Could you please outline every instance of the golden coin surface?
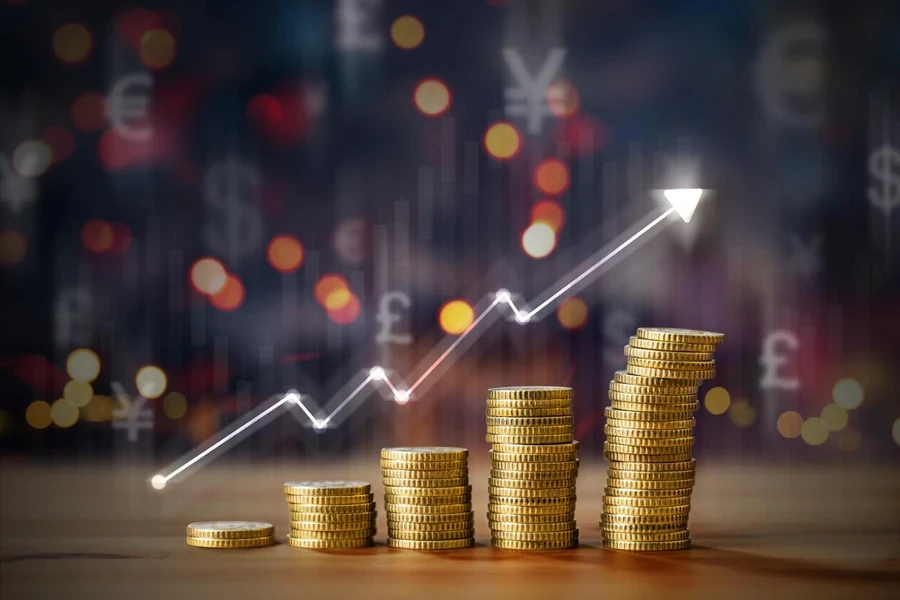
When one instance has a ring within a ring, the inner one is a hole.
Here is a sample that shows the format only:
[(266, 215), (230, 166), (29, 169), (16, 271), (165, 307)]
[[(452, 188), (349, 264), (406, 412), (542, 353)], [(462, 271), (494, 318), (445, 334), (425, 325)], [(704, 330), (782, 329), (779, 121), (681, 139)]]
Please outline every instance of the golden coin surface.
[[(702, 384), (702, 380), (673, 380), (675, 379), (656, 376), (642, 376), (633, 374), (625, 370), (619, 370), (614, 372), (614, 378), (612, 383), (635, 385), (636, 386), (648, 386), (666, 389), (674, 387), (690, 387), (696, 390)], [(673, 393), (669, 391), (659, 391), (655, 393)]]
[(509, 480), (548, 481), (571, 480), (577, 476), (577, 469), (573, 469), (566, 471), (545, 471), (541, 472), (529, 471), (515, 471), (490, 469), (490, 478)]
[(334, 540), (327, 540), (298, 538), (291, 536), (287, 536), (286, 541), (291, 547), (311, 549), (343, 549), (367, 547), (372, 545), (372, 537), (365, 537), (356, 539)]
[(724, 342), (725, 337), (722, 333), (699, 330), (679, 328), (647, 327), (639, 327), (637, 331), (637, 337), (645, 339), (672, 342), (679, 342), (699, 344), (713, 344), (717, 345)]
[(466, 476), (464, 477), (437, 479), (404, 479), (383, 477), (383, 485), (387, 488), (393, 489), (414, 488), (453, 488), (468, 485), (470, 479)]
[(672, 395), (634, 394), (609, 391), (607, 396), (612, 400), (627, 402), (653, 404), (691, 403), (698, 400), (696, 394)]
[(607, 471), (607, 476), (609, 480), (620, 480), (628, 484), (639, 485), (660, 483), (669, 484), (680, 481), (688, 481), (693, 482), (695, 478), (695, 472), (692, 470), (684, 470), (660, 472), (651, 472), (631, 470), (623, 470), (616, 468), (609, 468)]
[(689, 519), (687, 514), (661, 515), (629, 515), (605, 513), (601, 515), (601, 524), (606, 525), (623, 525), (644, 526), (648, 527), (657, 525), (662, 526), (682, 526), (686, 527)]
[(626, 402), (611, 400), (610, 407), (620, 411), (655, 413), (667, 414), (672, 413), (675, 415), (668, 418), (684, 418), (684, 414), (689, 416), (699, 408), (699, 401), (687, 403), (660, 403), (656, 404), (644, 403)]
[(489, 504), (531, 506), (564, 505), (573, 505), (576, 501), (576, 496), (573, 492), (572, 495), (561, 497), (543, 497), (539, 498), (529, 497), (515, 497), (489, 494)]
[(603, 507), (624, 506), (635, 508), (648, 508), (685, 506), (690, 504), (690, 496), (688, 495), (666, 498), (640, 498), (616, 496), (612, 496), (607, 493), (603, 499)]
[(471, 503), (471, 493), (458, 494), (447, 496), (416, 496), (386, 493), (385, 492), (384, 499), (385, 504), (413, 505), (428, 506), (435, 506), (461, 504)]
[(341, 540), (358, 539), (373, 536), (376, 532), (376, 527), (371, 527), (364, 529), (344, 531), (317, 531), (293, 528), (292, 526), (290, 536), (295, 538), (309, 540)]
[(662, 439), (685, 438), (693, 436), (693, 428), (675, 429), (658, 429), (654, 430), (635, 428), (624, 428), (613, 426), (607, 424), (604, 428), (604, 432), (609, 436), (616, 437), (646, 439)]
[(426, 480), (467, 477), (468, 473), (468, 469), (456, 469), (458, 470), (449, 469), (425, 471), (420, 470), (386, 469), (382, 468), (382, 474), (383, 478), (400, 479)]
[(430, 541), (403, 540), (388, 538), (387, 543), (389, 547), (413, 550), (449, 550), (467, 548), (474, 546), (474, 538), (471, 538), (456, 540)]
[(284, 484), (284, 495), (295, 496), (350, 496), (369, 493), (371, 489), (369, 482), (355, 481), (291, 481)]
[(645, 394), (662, 396), (681, 395), (696, 395), (699, 388), (694, 385), (685, 385), (673, 380), (665, 380), (669, 383), (665, 385), (641, 385), (621, 383), (614, 380), (609, 382), (609, 391), (620, 393), (633, 394)]
[(396, 530), (389, 530), (388, 534), (391, 539), (399, 539), (415, 541), (440, 541), (466, 539), (471, 538), (474, 534), (474, 528), (464, 530), (435, 532), (426, 532), (404, 530), (400, 531)]
[(573, 421), (572, 416), (550, 417), (493, 417), (487, 416), (486, 423), (488, 427), (496, 426), (509, 427), (534, 427), (539, 426), (543, 427), (550, 426), (559, 426), (572, 425)]
[(645, 377), (664, 378), (682, 380), (687, 380), (696, 382), (713, 378), (717, 375), (715, 369), (707, 370), (684, 370), (653, 368), (629, 364), (625, 366), (628, 373)]
[(611, 451), (604, 448), (603, 454), (606, 459), (613, 462), (618, 462), (634, 464), (643, 463), (655, 463), (668, 464), (679, 463), (692, 460), (691, 452), (689, 451), (672, 454), (636, 454), (628, 452)]
[(525, 523), (502, 521), (493, 521), (489, 520), (489, 525), (491, 532), (499, 531), (523, 533), (544, 533), (572, 531), (576, 529), (576, 522), (571, 520), (549, 523)]
[(492, 540), (520, 541), (525, 542), (564, 542), (578, 539), (578, 529), (572, 529), (567, 531), (551, 532), (543, 532), (539, 533), (533, 532), (492, 531), (491, 534)]
[(188, 537), (226, 539), (252, 538), (274, 536), (274, 527), (271, 523), (256, 521), (211, 521), (207, 522), (196, 522), (188, 524), (186, 532)]
[(685, 501), (679, 503), (685, 503), (689, 502), (693, 489), (692, 487), (673, 489), (638, 489), (612, 486), (615, 480), (611, 480), (603, 491), (606, 497), (617, 497), (622, 499), (635, 498), (643, 499), (647, 498), (652, 499), (658, 498), (663, 499), (679, 498)]
[(684, 370), (701, 372), (715, 370), (716, 366), (715, 360), (703, 361), (676, 361), (648, 359), (633, 357), (629, 357), (627, 363), (629, 365), (662, 370)]
[(512, 540), (506, 540), (492, 539), (491, 544), (494, 548), (513, 550), (536, 550), (540, 551), (559, 550), (573, 548), (579, 546), (577, 537), (571, 540), (554, 542), (527, 542)]
[(348, 496), (324, 496), (302, 495), (286, 495), (285, 498), (289, 504), (311, 505), (328, 505), (332, 506), (371, 503), (374, 499), (372, 492), (366, 494), (356, 494)]
[(640, 358), (653, 360), (676, 361), (708, 361), (713, 360), (714, 352), (708, 352), (669, 351), (665, 350), (653, 350), (625, 345), (624, 350), (625, 356), (631, 358)]
[(290, 505), (291, 511), (301, 514), (321, 515), (324, 520), (329, 520), (327, 517), (345, 515), (355, 515), (367, 513), (375, 510), (375, 502), (364, 502), (366, 503), (334, 505), (291, 503)]
[(682, 461), (655, 463), (651, 463), (640, 461), (618, 461), (614, 460), (610, 462), (609, 469), (613, 470), (628, 471), (635, 471), (651, 473), (658, 473), (662, 476), (669, 472), (678, 471), (689, 471), (694, 472), (696, 469), (696, 460), (689, 458)]
[(549, 489), (569, 488), (576, 486), (576, 477), (570, 477), (547, 480), (517, 479), (503, 479), (492, 477), (489, 478), (489, 486), (496, 488), (505, 488), (528, 489), (536, 490)]
[(472, 488), (471, 484), (460, 484), (455, 486), (439, 487), (399, 486), (395, 486), (385, 485), (385, 495), (398, 496), (423, 497), (438, 497), (442, 496), (446, 497), (455, 496), (459, 496), (467, 494), (471, 494)]
[(494, 459), (496, 455), (492, 455), (492, 470), (512, 472), (524, 474), (531, 473), (538, 473), (536, 474), (559, 472), (577, 472), (579, 467), (579, 460), (577, 459), (568, 461), (531, 463), (527, 462), (507, 462)]
[(425, 447), (405, 447), (383, 448), (381, 451), (381, 458), (385, 460), (412, 461), (453, 461), (466, 460), (468, 456), (468, 450), (464, 448), (450, 447), (427, 446)]
[(426, 504), (395, 503), (386, 501), (384, 505), (385, 511), (393, 518), (397, 515), (423, 515), (427, 516), (436, 515), (451, 515), (459, 513), (469, 513), (472, 509), (472, 505), (470, 501), (453, 504), (444, 504), (438, 505)]
[(502, 399), (506, 400), (533, 399), (571, 399), (573, 395), (573, 391), (571, 387), (553, 386), (511, 386), (509, 387), (490, 388), (488, 391), (488, 399), (493, 400)]
[(486, 441), (495, 445), (495, 446), (513, 444), (522, 444), (527, 445), (531, 444), (538, 445), (554, 445), (573, 441), (573, 433), (565, 433), (567, 434), (545, 435), (510, 435), (486, 434)]
[(468, 469), (468, 465), (467, 460), (437, 461), (417, 461), (397, 460), (381, 459), (381, 466), (382, 470), (422, 471), (426, 472), (438, 470), (444, 470), (463, 471)]
[(671, 342), (645, 339), (632, 335), (629, 339), (629, 346), (636, 348), (642, 348), (652, 350), (668, 351), (689, 352), (714, 353), (717, 349), (717, 344), (675, 342)]
[(655, 516), (668, 516), (677, 515), (686, 517), (690, 512), (690, 505), (648, 507), (624, 505), (604, 505), (603, 510), (604, 514), (617, 515), (624, 515), (644, 517)]
[[(499, 454), (503, 455), (508, 454), (512, 456), (543, 455), (541, 454), (563, 455), (554, 458), (555, 461), (560, 461), (571, 460), (577, 452), (579, 445), (579, 441), (572, 441), (564, 443), (548, 444), (544, 445), (512, 444), (497, 444), (492, 448), (491, 453), (492, 458)], [(523, 461), (512, 461), (504, 457), (494, 459), (497, 460), (515, 462), (528, 462), (527, 460)], [(565, 455), (571, 455), (571, 458), (566, 457)]]
[(186, 541), (187, 545), (200, 548), (221, 549), (229, 549), (250, 548), (268, 546), (274, 543), (274, 536), (265, 536), (250, 538), (226, 539), (203, 537), (195, 537), (187, 536)]
[(334, 523), (360, 521), (365, 521), (372, 518), (376, 513), (374, 507), (376, 503), (371, 503), (372, 508), (366, 511), (349, 513), (326, 513), (302, 511), (290, 511), (290, 519), (293, 521), (309, 521), (327, 523)]
[(516, 436), (520, 435), (537, 436), (550, 436), (563, 434), (568, 435), (573, 435), (574, 428), (571, 421), (564, 425), (542, 426), (487, 426), (487, 433), (496, 436)]
[(494, 519), (499, 515), (508, 515), (518, 517), (537, 516), (560, 515), (574, 514), (575, 506), (574, 500), (565, 503), (544, 505), (528, 505), (516, 503), (508, 503), (495, 499), (491, 499), (488, 505), (488, 510)]
[(492, 408), (488, 407), (486, 410), (486, 417), (491, 418), (524, 418), (547, 417), (560, 417), (571, 416), (573, 413), (571, 406), (566, 407), (528, 408)]
[(290, 520), (290, 528), (293, 530), (306, 531), (355, 531), (371, 529), (375, 527), (375, 515), (367, 520), (358, 521), (336, 522), (304, 521)]
[(471, 510), (467, 512), (440, 514), (422, 514), (387, 511), (387, 515), (389, 523), (409, 523), (422, 524), (445, 523), (474, 521), (474, 514)]
[(630, 421), (612, 418), (606, 418), (606, 425), (610, 427), (648, 431), (667, 431), (679, 429), (693, 429), (696, 423), (694, 418), (676, 420), (656, 421)]
[(621, 448), (609, 448), (610, 451), (625, 452), (640, 454), (647, 452), (656, 453), (666, 453), (659, 448), (672, 448), (671, 453), (682, 451), (691, 447), (694, 443), (694, 436), (673, 438), (653, 439), (647, 439), (607, 435), (607, 443), (611, 446), (621, 446)]
[(555, 523), (570, 522), (574, 523), (574, 511), (568, 511), (559, 513), (543, 514), (517, 514), (510, 512), (494, 512), (489, 510), (487, 514), (488, 520), (492, 527), (494, 523), (510, 523), (526, 525), (549, 524)]
[(664, 551), (686, 549), (691, 548), (691, 543), (689, 539), (687, 540), (664, 542), (635, 542), (612, 540), (603, 540), (603, 546), (611, 549), (633, 551)]
[(565, 409), (571, 411), (573, 408), (573, 398), (559, 398), (557, 399), (490, 399), (486, 401), (486, 408), (488, 411), (496, 409), (514, 409), (519, 410), (542, 409)]
[(689, 420), (695, 422), (691, 412), (663, 412), (657, 411), (649, 412), (629, 411), (608, 407), (605, 410), (605, 416), (610, 420), (635, 423), (632, 427), (656, 427), (658, 422), (662, 426), (674, 422)]
[(622, 522), (612, 522), (601, 520), (599, 524), (600, 529), (605, 532), (640, 533), (644, 533), (667, 532), (683, 530), (687, 529), (687, 519), (680, 518), (676, 521), (668, 523), (646, 523), (642, 524)]
[(517, 454), (503, 453), (490, 450), (489, 455), (493, 464), (515, 464), (520, 465), (519, 469), (533, 466), (537, 469), (540, 466), (549, 464), (570, 463), (577, 460), (577, 451), (573, 451), (568, 453), (528, 454)]
[[(414, 523), (403, 521), (388, 521), (388, 534), (392, 537), (397, 537), (403, 539), (412, 539), (402, 533), (404, 532), (453, 532), (458, 534), (461, 531), (470, 531), (474, 529), (474, 516), (468, 520), (464, 521), (441, 522), (435, 523)], [(454, 539), (467, 536), (460, 535), (456, 535), (451, 537)]]
[(488, 488), (489, 494), (494, 497), (499, 497), (507, 499), (512, 498), (516, 498), (535, 499), (539, 498), (546, 499), (553, 498), (570, 497), (575, 495), (575, 486), (553, 488), (551, 489), (524, 489), (518, 488), (500, 487), (489, 485)]
[(690, 539), (690, 534), (687, 529), (668, 531), (638, 532), (626, 531), (620, 531), (608, 529), (602, 529), (603, 539), (608, 540), (640, 542), (682, 541)]

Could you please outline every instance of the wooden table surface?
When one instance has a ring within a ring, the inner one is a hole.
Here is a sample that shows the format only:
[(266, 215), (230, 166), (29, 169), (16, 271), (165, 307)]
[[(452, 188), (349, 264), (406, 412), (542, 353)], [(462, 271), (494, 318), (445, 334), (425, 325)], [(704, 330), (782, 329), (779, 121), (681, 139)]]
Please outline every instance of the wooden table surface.
[[(699, 461), (691, 524), (695, 548), (687, 551), (641, 554), (602, 550), (598, 525), (606, 469), (601, 459), (582, 460), (577, 513), (582, 545), (576, 550), (521, 553), (490, 548), (485, 514), (488, 464), (471, 465), (478, 544), (475, 549), (433, 553), (396, 550), (384, 546), (385, 526), (377, 457), (339, 463), (269, 467), (214, 464), (160, 493), (146, 485), (150, 469), (133, 467), (3, 467), (0, 471), (0, 598), (179, 598), (183, 597), (420, 598), (544, 598), (560, 593), (579, 598), (689, 597), (694, 598), (900, 598), (900, 478), (895, 467), (708, 464)], [(373, 548), (339, 551), (298, 550), (281, 543), (265, 549), (214, 551), (187, 547), (183, 538), (186, 523), (197, 520), (234, 519), (266, 520), (275, 524), (279, 539), (287, 529), (288, 512), (280, 487), (285, 480), (318, 478), (371, 480), (379, 509), (379, 535)]]

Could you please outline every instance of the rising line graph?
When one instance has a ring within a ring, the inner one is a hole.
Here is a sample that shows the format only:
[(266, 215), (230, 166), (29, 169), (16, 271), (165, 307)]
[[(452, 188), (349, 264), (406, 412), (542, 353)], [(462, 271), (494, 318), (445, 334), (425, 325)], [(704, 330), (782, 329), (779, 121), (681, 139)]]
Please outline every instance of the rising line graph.
[(294, 417), (320, 431), (336, 427), (338, 417), (346, 418), (358, 404), (351, 404), (367, 390), (379, 389), (399, 404), (406, 404), (414, 393), (436, 377), (435, 373), (442, 366), (447, 366), (461, 346), (473, 343), (502, 312), (507, 312), (517, 324), (523, 325), (535, 320), (556, 301), (591, 281), (591, 276), (598, 276), (604, 267), (609, 267), (639, 240), (656, 229), (676, 212), (684, 222), (689, 222), (704, 190), (694, 189), (665, 190), (664, 194), (671, 206), (658, 215), (651, 214), (643, 225), (638, 225), (632, 233), (610, 250), (606, 246), (536, 298), (533, 309), (529, 304), (516, 302), (516, 298), (509, 290), (501, 289), (489, 295), (487, 303), (464, 332), (437, 346), (435, 350), (421, 362), (426, 366), (413, 371), (422, 371), (409, 386), (400, 378), (380, 366), (375, 366), (363, 371), (340, 390), (320, 409), (312, 397), (295, 390), (273, 396), (207, 442), (152, 476), (150, 482), (153, 489), (162, 490), (171, 482), (187, 476), (193, 468), (198, 468), (283, 412), (296, 408), (303, 414)]

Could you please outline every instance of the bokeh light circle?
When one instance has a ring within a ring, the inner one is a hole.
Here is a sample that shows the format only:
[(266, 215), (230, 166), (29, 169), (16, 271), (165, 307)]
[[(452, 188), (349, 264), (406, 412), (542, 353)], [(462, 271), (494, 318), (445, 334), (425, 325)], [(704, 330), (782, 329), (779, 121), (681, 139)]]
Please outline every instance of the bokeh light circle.
[(240, 307), (243, 303), (245, 296), (245, 288), (243, 283), (240, 278), (233, 274), (227, 274), (225, 285), (217, 292), (210, 296), (210, 301), (213, 306), (220, 310), (228, 312), (233, 311)]
[(64, 387), (63, 394), (63, 398), (67, 400), (77, 407), (84, 407), (90, 402), (94, 394), (93, 388), (89, 383), (71, 380)]
[(561, 204), (553, 200), (542, 200), (534, 204), (531, 210), (531, 223), (541, 222), (545, 223), (551, 227), (557, 235), (565, 223), (565, 212)]
[(39, 139), (25, 141), (18, 145), (13, 152), (11, 164), (14, 170), (23, 177), (28, 178), (35, 178), (44, 174), (53, 162), (53, 150), (47, 142)]
[(61, 61), (68, 64), (76, 64), (85, 60), (88, 56), (90, 52), (92, 44), (92, 35), (84, 25), (77, 23), (69, 23), (59, 27), (55, 32), (53, 36), (52, 43), (54, 52)]
[(297, 270), (303, 262), (305, 254), (303, 246), (295, 237), (288, 235), (277, 235), (270, 242), (267, 251), (268, 261), (275, 270), (282, 273), (289, 273)]
[(789, 439), (794, 439), (800, 436), (803, 419), (802, 415), (795, 411), (784, 411), (778, 418), (776, 424), (777, 430), (782, 437)]
[(208, 257), (204, 257), (195, 261), (191, 268), (190, 276), (192, 284), (197, 291), (204, 294), (211, 295), (218, 293), (225, 287), (228, 275), (222, 263), (216, 259)]
[(75, 98), (72, 104), (70, 112), (70, 117), (75, 128), (83, 132), (95, 132), (104, 128), (107, 124), (107, 117), (106, 98), (101, 94), (94, 92), (84, 92)]
[(844, 378), (835, 383), (832, 393), (832, 398), (835, 404), (848, 410), (852, 410), (858, 408), (864, 400), (865, 394), (864, 389), (861, 383), (855, 379), (851, 378)]
[(51, 406), (45, 401), (40, 400), (32, 402), (27, 408), (25, 415), (26, 421), (33, 429), (44, 429), (50, 426), (52, 422), (51, 413)]
[(588, 307), (585, 301), (581, 298), (577, 296), (573, 296), (562, 301), (557, 310), (557, 317), (560, 323), (565, 329), (572, 330), (576, 330), (582, 327), (586, 324), (588, 317)]
[(822, 408), (820, 417), (830, 431), (835, 432), (843, 430), (848, 425), (849, 416), (846, 409), (836, 404), (829, 404)]
[(13, 266), (21, 263), (24, 259), (27, 253), (28, 242), (24, 234), (14, 230), (4, 230), (0, 232), (0, 266)]
[(163, 406), (164, 412), (168, 418), (175, 420), (182, 418), (187, 412), (188, 407), (186, 397), (179, 392), (171, 392), (164, 397)]
[(347, 325), (354, 322), (359, 316), (361, 312), (361, 304), (358, 297), (351, 293), (350, 300), (341, 308), (337, 310), (328, 310), (327, 313), (330, 319), (336, 323), (343, 325)]
[(543, 258), (549, 255), (555, 247), (556, 243), (556, 235), (553, 229), (545, 223), (540, 222), (531, 224), (523, 233), (521, 240), (521, 245), (526, 254), (531, 257), (537, 259)]
[(52, 406), (50, 411), (50, 415), (54, 425), (61, 428), (68, 428), (74, 425), (79, 420), (79, 408), (66, 398), (62, 398), (55, 401)]
[(727, 389), (723, 387), (713, 387), (704, 395), (704, 405), (708, 412), (715, 415), (721, 415), (727, 412), (731, 404), (731, 396)]
[(447, 334), (454, 335), (458, 335), (464, 333), (472, 324), (475, 318), (473, 307), (467, 302), (460, 299), (445, 302), (439, 311), (439, 323), (441, 327)]
[(438, 79), (434, 78), (430, 78), (421, 81), (416, 86), (414, 93), (414, 104), (422, 114), (431, 117), (441, 116), (449, 110), (451, 102), (451, 98), (449, 89), (445, 83)]
[(93, 422), (102, 422), (112, 420), (113, 402), (109, 397), (104, 395), (94, 395), (86, 407), (81, 409), (81, 415), (86, 421)]
[(550, 110), (556, 117), (565, 118), (573, 115), (579, 110), (580, 100), (577, 89), (568, 81), (560, 81), (553, 83), (547, 87), (546, 94), (547, 103)]
[(154, 365), (147, 365), (140, 368), (137, 373), (135, 379), (136, 388), (141, 396), (147, 399), (155, 399), (161, 396), (165, 392), (167, 385), (167, 377), (164, 371), (160, 368)]
[(827, 440), (829, 436), (829, 429), (823, 420), (818, 417), (812, 417), (805, 420), (801, 427), (801, 436), (804, 442), (811, 446), (818, 446), (824, 444)]
[(411, 15), (404, 15), (396, 19), (392, 24), (390, 32), (392, 40), (397, 47), (406, 50), (410, 50), (416, 48), (422, 44), (425, 36), (425, 30), (422, 21), (416, 17)]
[(341, 287), (333, 290), (327, 295), (323, 304), (325, 309), (329, 311), (338, 311), (346, 307), (353, 299), (354, 295), (350, 289), (346, 287)]
[(105, 221), (96, 219), (92, 219), (85, 223), (81, 230), (81, 239), (85, 248), (94, 253), (102, 253), (107, 251), (111, 248), (114, 237), (113, 229), (109, 223)]
[(341, 289), (348, 289), (348, 284), (345, 278), (336, 274), (326, 274), (321, 276), (314, 286), (314, 296), (317, 302), (324, 307), (329, 296), (335, 291)]
[(176, 42), (174, 36), (166, 29), (158, 28), (146, 31), (141, 38), (139, 50), (139, 55), (142, 62), (151, 69), (158, 70), (166, 68), (174, 61), (176, 53)]
[(101, 368), (101, 362), (97, 354), (92, 350), (85, 348), (80, 348), (71, 352), (67, 358), (66, 365), (66, 369), (70, 378), (76, 381), (87, 383), (93, 382), (99, 375)]
[(735, 426), (743, 428), (750, 427), (756, 422), (757, 412), (755, 408), (745, 399), (739, 399), (731, 401), (728, 411), (728, 418)]
[(517, 129), (511, 124), (504, 122), (498, 122), (489, 126), (484, 135), (484, 145), (485, 149), (490, 156), (499, 160), (507, 160), (518, 154), (521, 146), (521, 138)]
[(563, 193), (568, 189), (570, 181), (569, 169), (563, 161), (553, 158), (549, 158), (541, 162), (536, 168), (534, 178), (535, 184), (540, 191), (549, 195), (559, 195)]

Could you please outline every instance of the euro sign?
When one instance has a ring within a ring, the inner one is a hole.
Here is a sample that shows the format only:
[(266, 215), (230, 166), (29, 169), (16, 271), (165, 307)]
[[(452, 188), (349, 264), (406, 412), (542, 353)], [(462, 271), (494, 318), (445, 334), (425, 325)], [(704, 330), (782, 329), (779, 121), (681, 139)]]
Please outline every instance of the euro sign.
[(148, 73), (134, 73), (125, 76), (116, 81), (110, 90), (107, 97), (107, 110), (108, 118), (113, 128), (124, 139), (135, 142), (141, 142), (149, 140), (154, 133), (149, 118), (150, 100), (153, 84), (153, 79)]
[[(548, 102), (548, 88), (560, 70), (567, 51), (563, 48), (555, 48), (551, 50), (534, 79), (525, 66), (521, 53), (516, 49), (506, 48), (501, 52), (516, 86), (505, 89), (505, 111), (508, 117), (525, 118), (527, 132), (531, 135), (540, 134), (544, 116), (551, 114)], [(555, 95), (558, 91), (558, 97), (549, 98), (552, 101), (564, 102), (564, 92), (560, 90), (552, 90)]]
[(401, 309), (409, 309), (411, 305), (411, 299), (406, 293), (398, 291), (392, 291), (383, 295), (379, 302), (379, 307), (376, 319), (382, 326), (375, 339), (376, 343), (382, 345), (390, 344), (409, 345), (413, 341), (410, 333), (396, 333), (393, 327), (404, 319), (403, 315), (393, 312), (393, 306), (398, 303)]
[(763, 374), (760, 383), (760, 388), (767, 390), (773, 390), (794, 391), (800, 389), (800, 380), (795, 376), (786, 375), (782, 372), (792, 361), (791, 355), (797, 351), (800, 345), (799, 340), (795, 334), (788, 330), (776, 330), (767, 334), (764, 341), (759, 361), (763, 370)]

